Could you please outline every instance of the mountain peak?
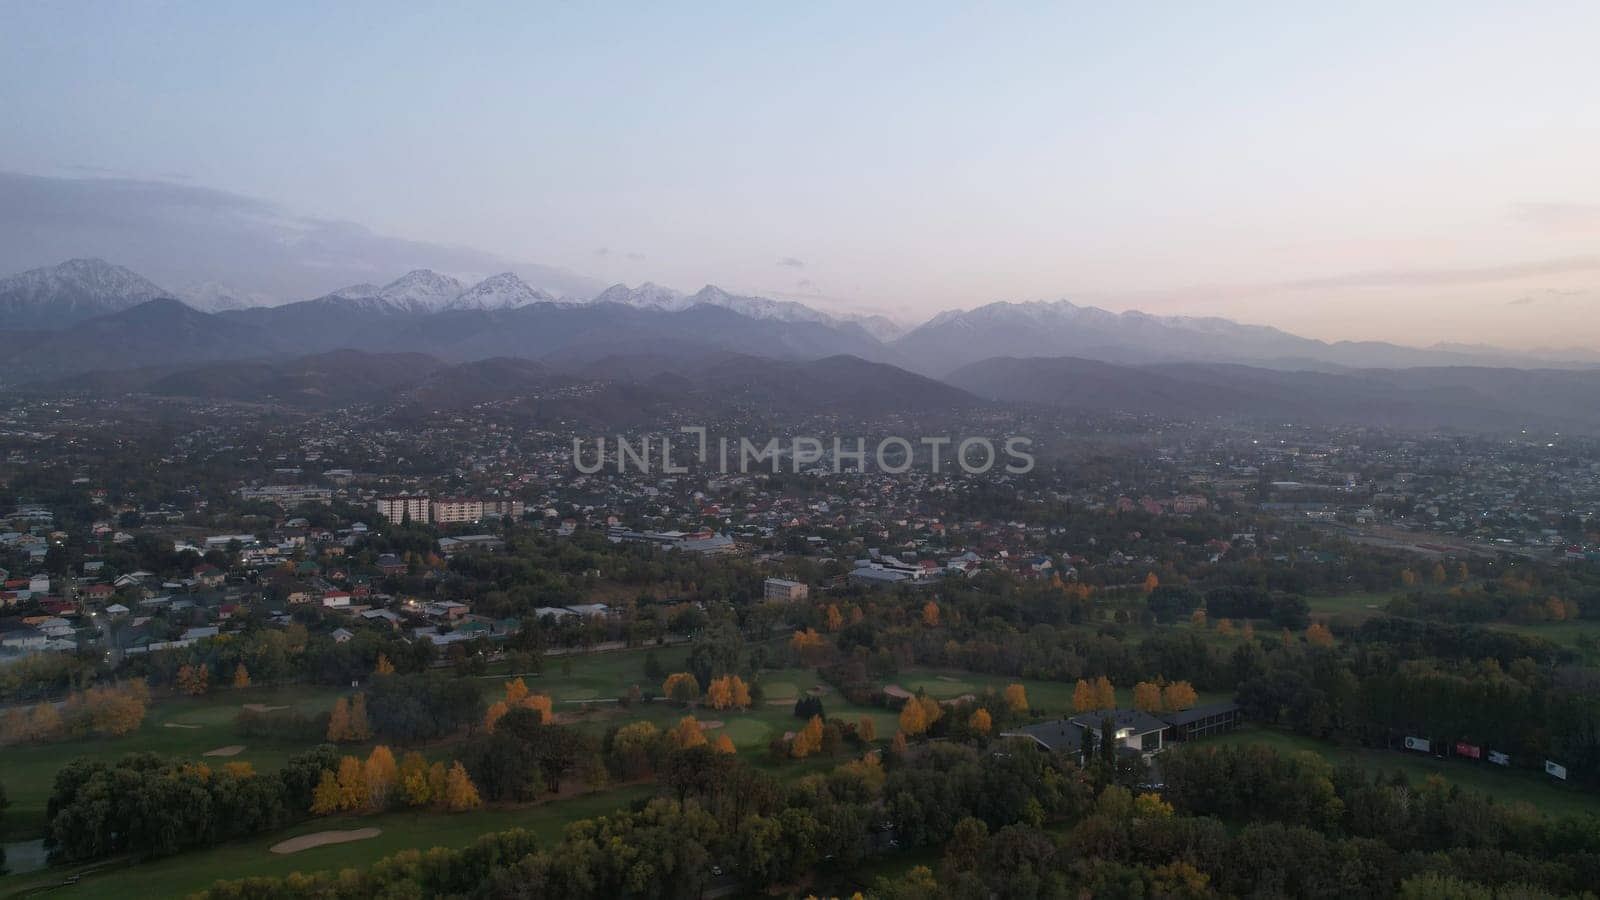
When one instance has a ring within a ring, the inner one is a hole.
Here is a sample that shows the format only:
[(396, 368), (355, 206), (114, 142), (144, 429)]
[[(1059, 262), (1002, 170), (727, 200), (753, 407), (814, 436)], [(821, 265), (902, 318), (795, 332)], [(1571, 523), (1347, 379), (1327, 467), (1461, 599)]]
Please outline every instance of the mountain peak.
[(479, 310), (515, 308), (535, 303), (553, 302), (554, 298), (546, 292), (533, 288), (513, 272), (504, 272), (489, 277), (462, 292), (447, 304), (450, 309), (475, 309)]
[(58, 328), (93, 317), (123, 310), (155, 298), (170, 296), (169, 292), (133, 271), (98, 258), (73, 258), (55, 266), (37, 268), (0, 279), (0, 326), (11, 328)]

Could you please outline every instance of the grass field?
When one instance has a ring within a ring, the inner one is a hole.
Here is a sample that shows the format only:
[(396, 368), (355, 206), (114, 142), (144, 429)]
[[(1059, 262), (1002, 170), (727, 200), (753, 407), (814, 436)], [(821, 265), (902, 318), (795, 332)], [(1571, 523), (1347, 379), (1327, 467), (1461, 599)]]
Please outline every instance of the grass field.
[(1543, 813), (1554, 815), (1600, 814), (1600, 797), (1564, 786), (1541, 774), (1519, 770), (1502, 770), (1488, 764), (1459, 759), (1438, 759), (1422, 754), (1340, 747), (1306, 737), (1268, 729), (1248, 727), (1214, 740), (1218, 742), (1270, 745), (1284, 751), (1309, 751), (1317, 753), (1335, 763), (1352, 762), (1373, 773), (1404, 772), (1415, 785), (1430, 776), (1437, 776), (1463, 789), (1482, 793), (1505, 803), (1527, 802)]
[(1331, 596), (1305, 596), (1313, 620), (1325, 620), (1336, 616), (1363, 619), (1380, 614), (1394, 595), (1389, 592), (1358, 592)]
[[(43, 836), (45, 807), (58, 769), (66, 762), (80, 756), (110, 761), (132, 752), (150, 751), (169, 756), (221, 764), (218, 759), (204, 760), (204, 752), (227, 745), (244, 743), (247, 750), (224, 761), (246, 761), (263, 771), (280, 767), (290, 755), (306, 748), (302, 743), (238, 738), (232, 724), (246, 703), (293, 707), (311, 714), (332, 708), (340, 690), (298, 686), (287, 688), (222, 689), (204, 698), (168, 698), (154, 701), (139, 730), (119, 739), (83, 739), (44, 745), (27, 745), (0, 749), (0, 779), (12, 804), (3, 817), (7, 839), (18, 840)], [(198, 725), (200, 727), (166, 727), (170, 725)]]
[[(296, 871), (309, 872), (367, 866), (381, 858), (409, 848), (454, 847), (466, 845), (480, 835), (520, 827), (534, 832), (543, 844), (558, 841), (568, 822), (609, 813), (655, 793), (655, 786), (629, 786), (526, 807), (483, 810), (468, 814), (398, 812), (378, 815), (331, 817), (310, 821), (276, 833), (128, 867), (106, 867), (84, 878), (79, 884), (50, 892), (50, 897), (117, 897), (135, 900), (180, 897), (207, 887), (214, 882), (254, 876), (282, 876)], [(320, 831), (378, 827), (383, 834), (371, 839), (319, 847), (288, 855), (270, 853), (268, 848), (291, 837)], [(0, 897), (59, 880), (79, 868), (63, 867), (29, 875), (0, 878)]]

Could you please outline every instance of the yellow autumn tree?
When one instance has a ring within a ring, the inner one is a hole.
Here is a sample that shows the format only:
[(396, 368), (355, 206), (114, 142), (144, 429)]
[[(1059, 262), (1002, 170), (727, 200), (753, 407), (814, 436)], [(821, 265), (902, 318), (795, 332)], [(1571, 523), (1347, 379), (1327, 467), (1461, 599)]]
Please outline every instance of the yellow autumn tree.
[(1197, 693), (1189, 681), (1177, 681), (1165, 686), (1162, 690), (1162, 703), (1165, 710), (1174, 711), (1188, 709), (1194, 706), (1198, 700)]
[(202, 696), (209, 690), (210, 676), (210, 670), (208, 666), (202, 665), (185, 665), (179, 669), (177, 677), (177, 685), (180, 691), (191, 696)]
[(748, 685), (737, 675), (725, 675), (713, 679), (706, 693), (706, 702), (715, 709), (719, 710), (748, 708), (752, 704)]
[(825, 652), (828, 640), (814, 629), (808, 628), (802, 631), (796, 631), (790, 641), (791, 647), (805, 662), (814, 662), (820, 659)]
[(843, 625), (843, 617), (837, 605), (835, 604), (829, 604), (825, 610), (825, 627), (828, 632), (837, 632)]
[(992, 729), (992, 719), (987, 710), (980, 708), (972, 713), (968, 720), (968, 725), (974, 732), (984, 735), (988, 735)]
[(820, 716), (813, 715), (802, 729), (797, 733), (790, 746), (791, 755), (796, 758), (804, 758), (819, 751), (822, 747), (824, 724)]
[(505, 686), (505, 702), (510, 706), (516, 705), (520, 700), (528, 695), (529, 691), (524, 680), (519, 677), (507, 682)]
[(393, 664), (389, 659), (386, 654), (380, 653), (376, 660), (373, 674), (376, 676), (385, 676), (394, 674), (396, 670)]
[(700, 686), (694, 675), (688, 672), (679, 672), (668, 675), (663, 683), (662, 690), (664, 696), (687, 707), (699, 699), (701, 692)]
[(1231, 619), (1223, 619), (1217, 624), (1216, 631), (1219, 636), (1230, 637), (1235, 634), (1235, 628)]
[(324, 770), (318, 783), (313, 793), (311, 812), (315, 815), (330, 815), (339, 811), (341, 802), (341, 794), (338, 779), (335, 773), (330, 770)]
[(927, 627), (937, 627), (940, 623), (940, 608), (938, 604), (932, 600), (928, 600), (922, 607), (922, 622)]
[(234, 688), (245, 688), (251, 686), (251, 679), (247, 667), (242, 662), (237, 665), (232, 678), (232, 684)]
[(929, 726), (922, 704), (915, 697), (907, 700), (901, 710), (898, 723), (900, 733), (910, 736), (918, 736), (925, 732)]
[(1142, 592), (1146, 594), (1152, 593), (1154, 589), (1160, 585), (1159, 579), (1153, 571), (1148, 573), (1142, 583)]
[(904, 731), (896, 731), (891, 741), (891, 751), (897, 755), (904, 755), (907, 751), (907, 740)]
[(730, 736), (726, 734), (720, 734), (713, 744), (713, 749), (718, 752), (731, 755), (736, 753), (736, 748)]
[(470, 779), (462, 763), (457, 760), (448, 771), (442, 796), (445, 808), (452, 812), (461, 812), (479, 808), (483, 805), (477, 789)]
[(399, 767), (399, 782), (401, 794), (406, 804), (413, 807), (427, 806), (433, 799), (429, 778), (429, 765), (425, 758), (419, 753), (412, 751), (402, 757)]
[(341, 758), (337, 776), (339, 799), (339, 810), (344, 811), (355, 811), (367, 808), (370, 801), (370, 795), (365, 780), (362, 761), (352, 755)]
[(369, 795), (369, 807), (375, 809), (383, 809), (387, 807), (395, 795), (399, 782), (398, 766), (392, 753), (387, 746), (378, 745), (371, 752), (363, 765), (363, 776)]
[(1094, 683), (1095, 697), (1095, 709), (1114, 709), (1117, 705), (1115, 688), (1106, 676), (1099, 676)]
[(1201, 608), (1196, 608), (1190, 616), (1191, 624), (1199, 628), (1203, 628), (1207, 627), (1207, 614), (1205, 610)]
[(339, 697), (335, 702), (326, 734), (326, 739), (331, 742), (342, 742), (348, 739), (350, 724), (349, 704), (344, 697)]
[(1149, 713), (1160, 712), (1162, 705), (1162, 694), (1161, 687), (1156, 683), (1140, 681), (1135, 685), (1133, 695), (1133, 704), (1136, 709)]
[(1334, 638), (1328, 627), (1322, 623), (1314, 622), (1306, 630), (1305, 635), (1307, 642), (1313, 646), (1322, 647), (1331, 647), (1334, 643)]
[(246, 761), (226, 762), (223, 767), (223, 771), (235, 778), (247, 778), (256, 774), (252, 764)]
[(1015, 714), (1027, 713), (1030, 707), (1026, 694), (1025, 686), (1019, 683), (1014, 683), (1007, 686), (1004, 690), (1003, 697), (1009, 711)]
[(1094, 689), (1089, 682), (1083, 679), (1079, 679), (1074, 688), (1072, 702), (1074, 711), (1081, 713), (1096, 709), (1097, 696)]
[(675, 727), (668, 732), (667, 739), (675, 749), (687, 749), (707, 744), (707, 740), (700, 724), (694, 716), (684, 716)]

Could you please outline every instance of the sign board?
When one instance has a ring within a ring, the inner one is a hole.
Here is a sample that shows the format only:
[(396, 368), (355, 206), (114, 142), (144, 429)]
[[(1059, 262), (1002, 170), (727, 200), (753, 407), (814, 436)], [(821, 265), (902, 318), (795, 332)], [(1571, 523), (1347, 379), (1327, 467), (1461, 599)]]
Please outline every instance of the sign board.
[(1404, 737), (1404, 749), (1422, 752), (1429, 752), (1431, 749), (1431, 743), (1428, 739), (1410, 736)]
[(1546, 760), (1545, 765), (1545, 769), (1546, 773), (1554, 777), (1564, 780), (1567, 778), (1567, 768), (1550, 760)]
[(1488, 759), (1491, 763), (1502, 766), (1510, 766), (1510, 759), (1509, 755), (1503, 752), (1490, 750), (1488, 754)]
[(1455, 754), (1474, 759), (1480, 759), (1482, 754), (1480, 747), (1464, 742), (1457, 742), (1455, 745)]

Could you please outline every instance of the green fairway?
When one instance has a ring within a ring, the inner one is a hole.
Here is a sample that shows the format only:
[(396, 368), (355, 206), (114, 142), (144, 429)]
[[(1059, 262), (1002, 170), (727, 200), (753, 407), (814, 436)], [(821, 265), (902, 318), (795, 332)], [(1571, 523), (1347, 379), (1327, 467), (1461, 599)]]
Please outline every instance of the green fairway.
[[(463, 846), (482, 834), (517, 828), (532, 830), (544, 844), (559, 840), (568, 822), (609, 813), (655, 793), (655, 786), (629, 786), (526, 807), (484, 810), (462, 814), (435, 812), (401, 812), (364, 816), (345, 816), (316, 819), (273, 834), (128, 867), (109, 867), (85, 878), (77, 885), (51, 892), (51, 896), (74, 897), (165, 898), (182, 896), (203, 889), (218, 880), (361, 867), (404, 849)], [(371, 839), (324, 846), (286, 855), (270, 853), (269, 848), (291, 837), (323, 831), (378, 827), (383, 834)], [(0, 894), (7, 895), (61, 879), (82, 867), (64, 867), (0, 879)]]
[(1326, 596), (1308, 596), (1304, 598), (1309, 606), (1313, 619), (1323, 620), (1341, 615), (1365, 618), (1380, 614), (1393, 597), (1393, 592), (1356, 592), (1345, 594)]
[[(146, 751), (213, 763), (244, 761), (263, 771), (278, 768), (290, 755), (306, 748), (303, 743), (239, 737), (232, 726), (244, 705), (287, 706), (308, 714), (328, 710), (343, 692), (330, 688), (298, 686), (279, 688), (220, 689), (203, 698), (166, 698), (153, 701), (139, 730), (117, 739), (90, 738), (47, 744), (20, 745), (0, 750), (0, 778), (12, 803), (4, 818), (7, 839), (22, 839), (43, 836), (45, 808), (57, 771), (68, 761), (81, 756), (110, 762), (128, 753)], [(205, 751), (240, 743), (247, 747), (239, 755), (222, 759), (203, 757)]]
[(1530, 803), (1541, 812), (1555, 815), (1600, 814), (1600, 797), (1564, 786), (1539, 773), (1513, 769), (1501, 769), (1488, 764), (1460, 759), (1437, 759), (1424, 754), (1339, 747), (1310, 738), (1270, 729), (1247, 727), (1213, 740), (1220, 742), (1270, 745), (1282, 751), (1312, 751), (1335, 763), (1352, 762), (1373, 773), (1404, 772), (1414, 784), (1432, 775), (1465, 789), (1482, 793), (1504, 803)]

